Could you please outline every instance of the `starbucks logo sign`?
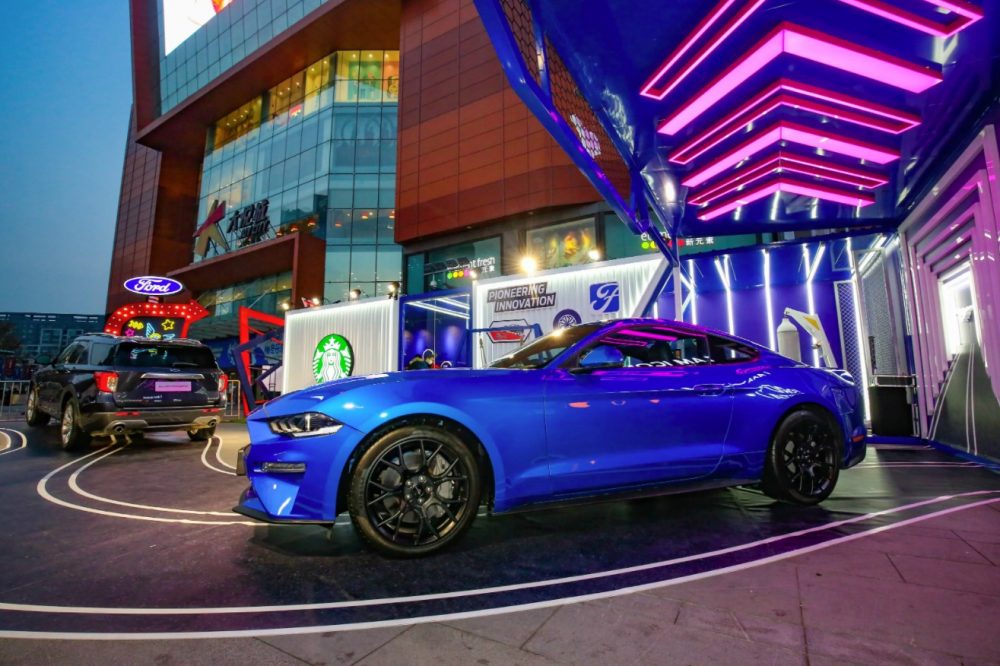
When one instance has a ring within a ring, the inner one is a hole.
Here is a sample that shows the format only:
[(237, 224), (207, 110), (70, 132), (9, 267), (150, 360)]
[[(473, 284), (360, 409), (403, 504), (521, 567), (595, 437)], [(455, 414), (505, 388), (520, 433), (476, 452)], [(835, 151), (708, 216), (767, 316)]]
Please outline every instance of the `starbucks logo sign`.
[(354, 365), (354, 356), (352, 347), (346, 338), (337, 334), (331, 334), (322, 338), (318, 344), (313, 355), (313, 373), (316, 383), (322, 383), (344, 378), (351, 376)]

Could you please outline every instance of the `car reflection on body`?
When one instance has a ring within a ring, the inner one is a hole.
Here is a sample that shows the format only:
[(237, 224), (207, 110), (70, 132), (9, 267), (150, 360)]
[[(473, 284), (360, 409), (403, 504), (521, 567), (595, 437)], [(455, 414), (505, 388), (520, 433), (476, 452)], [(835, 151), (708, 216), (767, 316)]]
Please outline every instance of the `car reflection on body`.
[(448, 545), (470, 526), (480, 504), (497, 513), (530, 506), (756, 483), (772, 498), (806, 505), (820, 502), (833, 491), (840, 471), (863, 460), (865, 433), (859, 389), (842, 373), (809, 367), (752, 343), (700, 327), (654, 318), (585, 324), (557, 330), (500, 359), (489, 368), (396, 373), (340, 380), (301, 390), (270, 402), (247, 419), (252, 444), (240, 452), (239, 468), (251, 481), (235, 511), (269, 523), (331, 523), (345, 510), (362, 538), (382, 553), (405, 556), (427, 554)]

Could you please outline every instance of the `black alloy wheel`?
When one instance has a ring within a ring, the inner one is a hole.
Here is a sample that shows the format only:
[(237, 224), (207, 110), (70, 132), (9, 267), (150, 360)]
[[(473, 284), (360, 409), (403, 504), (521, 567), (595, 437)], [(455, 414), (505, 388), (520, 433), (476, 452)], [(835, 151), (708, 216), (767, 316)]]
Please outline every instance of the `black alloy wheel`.
[(38, 404), (37, 388), (34, 388), (29, 391), (28, 396), (25, 415), (27, 425), (34, 427), (44, 426), (48, 423), (50, 419), (49, 415), (41, 411)]
[(60, 422), (60, 442), (64, 450), (71, 451), (79, 450), (87, 446), (91, 440), (91, 436), (83, 430), (80, 424), (79, 411), (75, 400), (71, 398), (65, 401)]
[(841, 447), (838, 442), (838, 431), (827, 416), (807, 409), (792, 412), (778, 427), (768, 452), (763, 487), (766, 493), (774, 498), (804, 505), (812, 505), (821, 502), (831, 494), (839, 477)]
[(348, 505), (354, 526), (365, 541), (384, 554), (407, 557), (424, 555), (438, 550), (454, 540), (469, 527), (477, 512), (482, 489), (477, 461), (467, 445), (451, 432), (428, 426), (404, 426), (381, 437), (362, 455), (351, 476)]

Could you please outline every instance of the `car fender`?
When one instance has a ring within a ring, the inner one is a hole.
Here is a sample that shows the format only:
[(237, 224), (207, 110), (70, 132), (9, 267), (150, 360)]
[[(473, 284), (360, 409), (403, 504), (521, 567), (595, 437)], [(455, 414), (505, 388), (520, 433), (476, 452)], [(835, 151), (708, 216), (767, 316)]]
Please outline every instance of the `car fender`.
[(438, 402), (421, 401), (404, 403), (390, 406), (359, 424), (358, 429), (367, 435), (387, 423), (410, 416), (419, 415), (439, 416), (456, 422), (471, 432), (483, 446), (489, 458), (493, 469), (494, 487), (499, 495), (503, 488), (504, 470), (503, 459), (497, 446), (488, 429), (469, 413), (449, 405)]

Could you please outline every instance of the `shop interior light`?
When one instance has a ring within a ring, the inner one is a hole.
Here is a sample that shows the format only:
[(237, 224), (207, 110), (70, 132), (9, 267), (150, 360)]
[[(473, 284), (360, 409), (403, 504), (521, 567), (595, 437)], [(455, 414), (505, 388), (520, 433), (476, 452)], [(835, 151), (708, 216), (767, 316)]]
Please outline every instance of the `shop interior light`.
[(470, 310), (470, 306), (468, 303), (447, 297), (438, 297), (437, 301), (452, 307), (456, 307), (467, 311)]
[(923, 0), (940, 9), (945, 16), (952, 19), (947, 23), (940, 23), (916, 13), (907, 11), (880, 0), (840, 0), (840, 1), (873, 14), (936, 37), (946, 38), (954, 35), (978, 20), (982, 19), (984, 15), (981, 9), (963, 0)]
[(859, 355), (858, 362), (861, 374), (860, 385), (865, 411), (865, 419), (870, 422), (871, 416), (868, 389), (867, 363), (862, 329), (860, 295), (858, 271), (853, 252), (852, 240), (849, 236), (846, 240), (846, 245), (851, 273), (851, 285), (857, 350)]
[[(408, 303), (408, 305), (437, 313), (459, 318), (468, 321), (470, 318), (468, 313), (455, 311), (447, 308), (429, 304), (431, 303), (417, 301)], [(440, 301), (442, 299), (436, 299)]]
[(784, 106), (799, 111), (804, 109), (818, 114), (891, 134), (899, 134), (918, 125), (921, 121), (917, 115), (832, 91), (788, 79), (782, 78), (767, 87), (744, 104), (675, 150), (669, 157), (670, 162), (686, 165), (777, 108)]
[[(817, 254), (814, 260), (811, 260), (811, 255), (808, 244), (802, 244), (804, 265), (807, 272), (807, 278), (806, 282), (808, 311), (810, 315), (819, 316), (816, 312), (813, 281), (825, 251), (825, 244), (819, 244)], [(812, 350), (814, 367), (820, 367), (819, 356), (819, 351), (813, 338)]]
[(279, 306), (281, 310), (286, 311), (290, 309), (290, 303), (287, 301), (283, 302), (279, 305)]
[(529, 255), (524, 255), (520, 261), (520, 268), (525, 273), (532, 274), (538, 270), (538, 263), (536, 259)]
[(699, 190), (689, 196), (688, 203), (695, 205), (709, 204), (713, 200), (731, 192), (744, 188), (775, 172), (789, 172), (831, 181), (854, 187), (869, 189), (888, 183), (888, 178), (878, 173), (779, 150), (779, 151), (751, 165), (745, 165), (731, 175), (715, 183), (710, 187)]
[(727, 254), (722, 256), (722, 262), (718, 256), (714, 260), (714, 264), (717, 271), (724, 286), (726, 297), (728, 332), (735, 335), (734, 325), (733, 302), (731, 284), (730, 258)]
[(787, 54), (878, 81), (909, 92), (919, 93), (940, 82), (942, 78), (940, 72), (908, 62), (902, 59), (788, 22), (782, 22), (741, 58), (694, 95), (661, 126), (659, 131), (672, 136), (684, 129), (718, 103), (722, 99), (781, 55)]
[(362, 292), (359, 288), (354, 288), (349, 291), (349, 300), (354, 301), (358, 300), (362, 297)]
[(684, 56), (725, 14), (736, 0), (722, 0), (698, 25), (676, 49), (645, 84), (640, 91), (641, 95), (655, 99), (661, 100), (678, 85), (740, 25), (762, 4), (764, 0), (757, 0), (751, 5), (745, 8), (728, 23), (717, 38), (701, 48), (697, 54), (675, 76), (660, 87), (657, 87), (673, 68)]
[(321, 298), (317, 297), (312, 297), (311, 301), (314, 306), (319, 306), (322, 302)]
[(772, 145), (782, 142), (788, 142), (839, 154), (882, 165), (898, 159), (900, 155), (898, 150), (862, 141), (841, 135), (804, 126), (785, 120), (780, 120), (721, 156), (705, 167), (688, 175), (681, 183), (688, 187), (695, 187), (735, 166)]
[[(874, 197), (861, 192), (851, 192), (814, 183), (806, 183), (782, 174), (766, 181), (756, 188), (741, 192), (700, 213), (698, 219), (707, 221), (765, 197), (779, 192), (819, 198), (831, 202), (863, 207), (874, 203)], [(777, 219), (777, 206), (773, 204), (771, 220)]]
[(771, 264), (769, 250), (762, 248), (766, 315), (768, 330), (769, 348), (773, 351), (777, 351), (776, 340), (776, 329), (774, 319), (771, 285)]
[(602, 258), (601, 251), (595, 248), (588, 251), (588, 258), (592, 261), (598, 261)]

